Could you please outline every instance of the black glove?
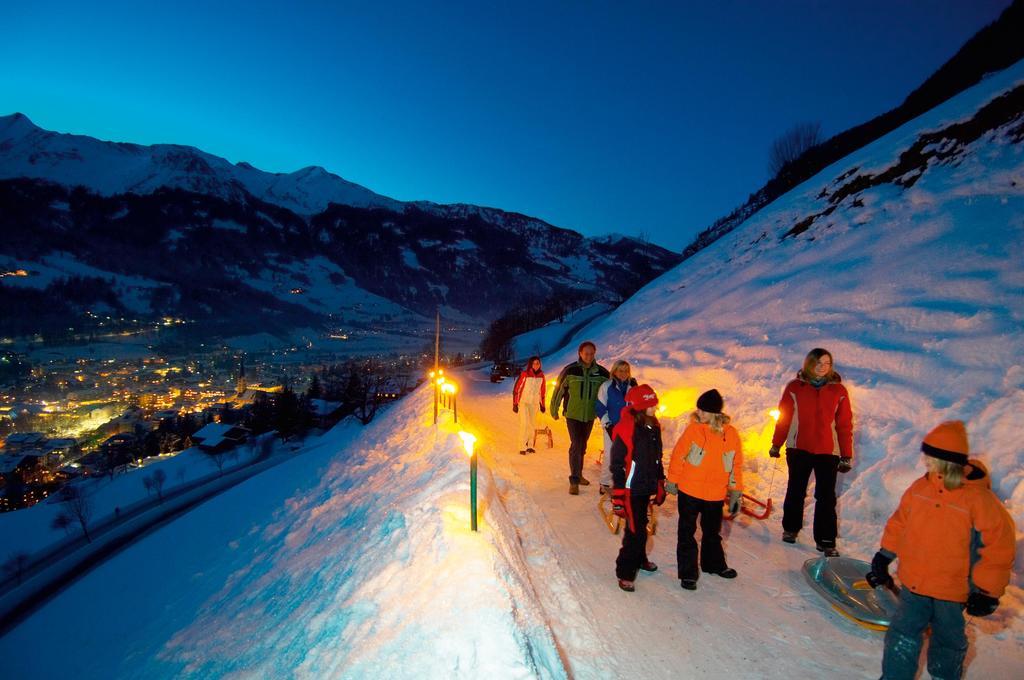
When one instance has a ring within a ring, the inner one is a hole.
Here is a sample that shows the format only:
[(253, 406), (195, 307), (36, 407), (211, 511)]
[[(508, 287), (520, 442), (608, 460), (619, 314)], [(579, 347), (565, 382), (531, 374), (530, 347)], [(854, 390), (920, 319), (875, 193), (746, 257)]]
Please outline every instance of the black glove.
[(871, 571), (865, 577), (868, 583), (872, 588), (876, 588), (880, 586), (890, 587), (893, 583), (893, 579), (888, 572), (888, 568), (893, 558), (880, 551), (874, 555), (871, 564)]
[(839, 473), (845, 473), (849, 472), (852, 468), (852, 459), (848, 457), (841, 457), (838, 465), (837, 469)]
[(612, 424), (608, 424), (605, 428), (606, 431), (609, 437), (610, 438), (614, 439), (612, 433), (614, 429), (614, 425)]
[(966, 609), (967, 613), (971, 616), (985, 617), (990, 615), (995, 612), (998, 606), (999, 602), (998, 598), (991, 597), (979, 591), (970, 592), (967, 602)]
[(514, 413), (518, 413), (519, 412), (519, 408), (518, 404), (514, 404), (512, 409)]
[(769, 451), (769, 456), (772, 458), (779, 458), (781, 454), (780, 453), (780, 449), (776, 446), (772, 446)]
[(539, 409), (541, 413), (545, 413), (546, 408), (544, 404), (542, 402), (539, 406)]

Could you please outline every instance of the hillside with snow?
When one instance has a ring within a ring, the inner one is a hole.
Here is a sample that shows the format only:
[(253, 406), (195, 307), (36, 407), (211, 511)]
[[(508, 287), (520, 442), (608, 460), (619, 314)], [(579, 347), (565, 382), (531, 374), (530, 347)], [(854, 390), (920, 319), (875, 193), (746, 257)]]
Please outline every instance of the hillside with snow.
[(13, 336), (81, 332), (92, 323), (89, 313), (132, 319), (185, 318), (194, 336), (232, 337), (267, 332), (284, 337), (328, 331), (337, 336), (387, 332), (396, 346), (404, 334), (423, 335), (436, 308), (458, 325), (479, 329), (512, 308), (561, 298), (580, 303), (615, 304), (682, 259), (677, 253), (625, 236), (590, 238), (519, 213), (465, 204), (444, 205), (389, 199), (315, 167), (288, 174), (269, 173), (185, 146), (117, 143), (40, 129), (20, 113), (0, 118), (0, 335)]
[[(388, 408), (365, 430), (343, 424), (310, 444), (308, 452), (223, 494), (97, 568), (0, 640), (7, 669), (17, 677), (188, 677), (413, 678), (542, 677), (873, 678), (879, 674), (883, 638), (840, 617), (802, 581), (800, 564), (817, 555), (805, 532), (796, 546), (782, 544), (779, 513), (760, 523), (745, 516), (725, 529), (728, 562), (740, 572), (735, 582), (703, 577), (696, 593), (680, 590), (675, 571), (676, 513), (671, 499), (659, 512), (659, 527), (648, 548), (660, 571), (640, 576), (635, 594), (618, 590), (613, 572), (619, 539), (608, 532), (598, 513), (596, 484), (568, 496), (565, 424), (542, 418), (554, 431), (555, 446), (526, 457), (515, 453), (510, 383), (491, 385), (484, 371), (459, 373), (459, 425), (443, 412), (441, 426), (433, 427), (430, 393), (422, 389)], [(923, 472), (919, 447), (922, 436), (942, 419), (966, 420), (973, 450), (991, 468), (993, 487), (1018, 524), (1018, 558), (1010, 588), (993, 616), (968, 622), (967, 678), (1024, 676), (1024, 470), (1021, 456), (1024, 374), (1024, 63), (1018, 63), (827, 169), (584, 329), (604, 364), (623, 357), (661, 394), (666, 445), (678, 438), (699, 392), (717, 387), (744, 440), (748, 492), (781, 503), (786, 466), (767, 457), (773, 407), (810, 347), (828, 347), (851, 394), (855, 418), (855, 469), (839, 479), (840, 551), (869, 560), (902, 491)], [(477, 434), (479, 441), (481, 532), (469, 532), (467, 463), (457, 433), (461, 427)], [(574, 357), (579, 336), (544, 361), (550, 375)], [(596, 480), (597, 432), (591, 441), (584, 474)]]

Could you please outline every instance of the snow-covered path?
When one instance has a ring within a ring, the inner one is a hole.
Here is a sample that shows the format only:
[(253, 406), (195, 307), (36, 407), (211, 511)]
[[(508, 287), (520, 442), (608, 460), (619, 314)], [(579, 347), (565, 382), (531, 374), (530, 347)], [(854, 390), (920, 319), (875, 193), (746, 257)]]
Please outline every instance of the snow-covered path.
[[(571, 675), (580, 678), (635, 677), (667, 678), (675, 675), (742, 678), (785, 677), (876, 677), (879, 670), (882, 634), (865, 630), (835, 614), (805, 583), (799, 571), (803, 561), (818, 554), (806, 543), (793, 547), (780, 543), (779, 516), (760, 522), (744, 516), (734, 525), (726, 524), (726, 547), (730, 565), (740, 572), (735, 582), (704, 575), (696, 592), (682, 591), (677, 580), (675, 554), (677, 515), (672, 496), (659, 511), (659, 527), (649, 544), (650, 558), (659, 565), (659, 572), (639, 575), (635, 594), (618, 590), (613, 566), (621, 538), (608, 532), (597, 509), (599, 433), (594, 429), (583, 473), (594, 482), (577, 496), (567, 494), (567, 437), (563, 422), (540, 417), (556, 435), (553, 450), (541, 444), (536, 453), (521, 457), (513, 445), (518, 417), (511, 413), (510, 383), (491, 385), (483, 374), (466, 374), (460, 402), (464, 425), (482, 438), (481, 456), (497, 480), (499, 494), (516, 524), (530, 567), (530, 576)], [(776, 503), (785, 485), (784, 467), (776, 479)]]

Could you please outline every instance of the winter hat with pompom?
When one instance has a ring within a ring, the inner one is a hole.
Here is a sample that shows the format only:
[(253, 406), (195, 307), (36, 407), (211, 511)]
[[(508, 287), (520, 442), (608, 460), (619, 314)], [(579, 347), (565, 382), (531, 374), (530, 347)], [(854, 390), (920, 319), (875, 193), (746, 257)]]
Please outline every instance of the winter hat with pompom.
[(969, 448), (965, 424), (958, 420), (944, 422), (937, 426), (925, 436), (921, 448), (922, 452), (926, 455), (965, 466), (968, 462)]

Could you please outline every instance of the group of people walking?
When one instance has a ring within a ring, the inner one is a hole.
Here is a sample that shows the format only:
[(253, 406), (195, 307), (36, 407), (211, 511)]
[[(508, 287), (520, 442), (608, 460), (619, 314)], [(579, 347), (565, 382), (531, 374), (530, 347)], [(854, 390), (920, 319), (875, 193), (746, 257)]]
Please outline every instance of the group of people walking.
[[(715, 388), (700, 394), (685, 430), (674, 445), (666, 474), (663, 463), (662, 429), (657, 417), (658, 396), (649, 384), (637, 384), (628, 361), (615, 361), (610, 372), (596, 361), (596, 345), (588, 340), (578, 347), (578, 359), (561, 370), (547, 408), (554, 420), (564, 415), (569, 436), (569, 494), (576, 495), (590, 483), (582, 474), (584, 456), (595, 419), (602, 423), (604, 447), (599, 491), (611, 496), (613, 512), (626, 520), (615, 568), (619, 588), (633, 593), (638, 572), (658, 570), (646, 553), (648, 508), (664, 503), (668, 494), (676, 495), (679, 513), (676, 555), (680, 587), (695, 591), (701, 573), (734, 579), (738, 571), (728, 566), (720, 532), (725, 511), (734, 516), (741, 508), (743, 485), (743, 452), (739, 434), (724, 411), (725, 400)], [(888, 564), (899, 557), (900, 605), (885, 638), (883, 678), (914, 678), (925, 628), (933, 629), (928, 656), (929, 673), (936, 678), (960, 677), (967, 644), (963, 612), (982, 617), (994, 612), (1009, 580), (1015, 552), (1015, 530), (1012, 518), (992, 491), (988, 473), (980, 462), (968, 458), (967, 430), (960, 421), (950, 421), (929, 432), (922, 446), (928, 472), (908, 489), (887, 525), (866, 580), (874, 587), (892, 585)], [(783, 506), (782, 542), (796, 543), (804, 522), (804, 507), (810, 476), (815, 476), (813, 537), (817, 550), (827, 557), (838, 557), (837, 476), (853, 469), (853, 417), (849, 394), (834, 366), (831, 352), (817, 347), (808, 353), (800, 370), (782, 392), (769, 457), (780, 458), (784, 444), (789, 479)], [(529, 453), (536, 411), (544, 412), (545, 380), (539, 357), (532, 357), (514, 387), (513, 408), (520, 416), (520, 453)], [(698, 522), (702, 531), (699, 548), (695, 535)]]

